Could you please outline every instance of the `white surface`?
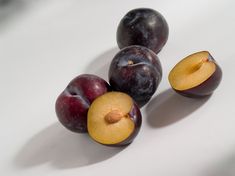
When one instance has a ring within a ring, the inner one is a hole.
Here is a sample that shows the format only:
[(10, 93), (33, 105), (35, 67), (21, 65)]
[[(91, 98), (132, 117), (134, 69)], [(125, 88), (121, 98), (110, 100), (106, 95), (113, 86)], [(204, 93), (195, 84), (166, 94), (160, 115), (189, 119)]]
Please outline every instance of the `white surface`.
[[(235, 176), (235, 110), (234, 106), (235, 92), (234, 70), (235, 62), (235, 51), (234, 47), (235, 39), (235, 1), (231, 0), (191, 0), (169, 1), (171, 0), (129, 1), (56, 0), (12, 0), (12, 2), (0, 7), (0, 116), (1, 120), (0, 127), (0, 176), (25, 176), (54, 175), (58, 176), (79, 175), (85, 176), (100, 175), (171, 176)], [(142, 110), (143, 116), (143, 123), (140, 133), (131, 145), (123, 149), (111, 148), (99, 145), (90, 140), (88, 136), (69, 132), (58, 123), (54, 110), (54, 104), (57, 97), (72, 78), (82, 73), (95, 73), (107, 79), (107, 71), (109, 63), (114, 55), (118, 51), (115, 38), (117, 25), (124, 14), (135, 7), (148, 7), (156, 9), (163, 14), (169, 23), (170, 33), (168, 42), (159, 55), (163, 66), (164, 76), (159, 88), (151, 102)], [(167, 78), (168, 73), (175, 63), (187, 55), (200, 50), (209, 50), (221, 66), (223, 70), (223, 79), (221, 84), (214, 94), (207, 101), (193, 100), (182, 97), (170, 90)]]

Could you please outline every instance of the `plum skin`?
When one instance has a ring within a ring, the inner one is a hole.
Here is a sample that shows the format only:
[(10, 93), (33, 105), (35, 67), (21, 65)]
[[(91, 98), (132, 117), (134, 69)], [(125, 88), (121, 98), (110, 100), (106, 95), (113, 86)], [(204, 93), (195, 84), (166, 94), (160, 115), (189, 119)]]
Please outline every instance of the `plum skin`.
[(83, 74), (78, 76), (71, 81), (70, 82), (65, 89), (58, 97), (56, 101), (55, 106), (56, 114), (58, 118), (62, 125), (71, 131), (79, 133), (83, 133), (87, 132), (87, 113), (91, 103), (92, 103), (94, 99), (103, 94), (111, 90), (111, 88), (107, 82), (101, 78), (97, 76), (89, 74)]
[(116, 54), (111, 63), (109, 69), (109, 82), (113, 90), (118, 91), (124, 92), (128, 94), (132, 97), (139, 107), (143, 106), (150, 100), (152, 96), (155, 92), (162, 78), (162, 69), (161, 64), (157, 56), (154, 52), (147, 48), (142, 46), (133, 45), (125, 48), (121, 50)]
[(164, 17), (158, 12), (152, 9), (146, 8), (138, 8), (130, 11), (122, 18), (118, 26), (116, 36), (117, 43), (120, 49), (132, 45), (139, 45), (144, 46), (152, 50), (156, 53), (160, 52), (160, 51), (163, 47), (167, 41), (169, 33), (169, 28), (167, 23)]
[(191, 98), (201, 98), (205, 97), (210, 96), (213, 92), (219, 85), (222, 79), (222, 70), (220, 67), (211, 55), (209, 53), (208, 59), (209, 61), (214, 63), (216, 65), (216, 69), (214, 73), (206, 80), (199, 85), (195, 87), (185, 90), (181, 90), (181, 91), (174, 89), (175, 91), (181, 95)]

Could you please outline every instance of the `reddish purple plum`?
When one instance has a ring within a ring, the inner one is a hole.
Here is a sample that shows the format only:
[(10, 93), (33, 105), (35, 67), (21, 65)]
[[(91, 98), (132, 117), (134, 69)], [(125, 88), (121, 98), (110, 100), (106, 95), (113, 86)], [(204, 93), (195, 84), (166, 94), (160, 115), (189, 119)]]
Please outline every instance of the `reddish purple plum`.
[(78, 76), (71, 81), (66, 88), (59, 96), (56, 101), (55, 108), (57, 116), (62, 125), (66, 127), (68, 129), (74, 132), (80, 133), (84, 133), (87, 132), (87, 113), (90, 106), (93, 101), (98, 97), (111, 90), (110, 86), (109, 85), (106, 81), (99, 77), (94, 75), (88, 74), (83, 74)]

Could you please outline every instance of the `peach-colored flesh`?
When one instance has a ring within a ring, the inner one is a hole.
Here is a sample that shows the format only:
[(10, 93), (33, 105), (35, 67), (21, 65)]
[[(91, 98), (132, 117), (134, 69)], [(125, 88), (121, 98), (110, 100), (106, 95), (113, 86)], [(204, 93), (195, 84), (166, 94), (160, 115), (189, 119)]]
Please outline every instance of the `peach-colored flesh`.
[[(119, 143), (123, 141), (131, 135), (133, 131), (135, 126), (133, 121), (132, 121), (128, 115), (133, 105), (133, 101), (129, 95), (119, 92), (109, 92), (97, 98), (91, 105), (88, 112), (88, 132), (91, 137), (98, 142), (104, 144), (115, 144)], [(109, 123), (105, 120), (105, 116), (113, 110), (118, 111), (120, 111), (123, 115), (123, 116), (118, 122), (114, 123)]]
[(176, 65), (171, 71), (168, 78), (171, 85), (174, 89), (179, 90), (186, 90), (195, 87), (199, 85), (208, 79), (215, 71), (216, 67), (215, 63), (209, 60), (208, 61), (209, 54), (206, 50), (201, 52), (195, 53), (185, 58), (178, 63)]

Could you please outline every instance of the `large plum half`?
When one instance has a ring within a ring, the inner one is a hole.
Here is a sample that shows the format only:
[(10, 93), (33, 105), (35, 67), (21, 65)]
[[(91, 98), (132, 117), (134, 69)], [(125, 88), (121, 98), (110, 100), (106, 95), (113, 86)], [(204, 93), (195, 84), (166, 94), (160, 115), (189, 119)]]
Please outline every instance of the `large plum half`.
[(140, 111), (138, 107), (130, 96), (122, 92), (112, 91), (114, 92), (109, 92), (97, 98), (91, 105), (88, 112), (88, 132), (92, 139), (93, 139), (99, 143), (109, 146), (122, 146), (130, 144), (134, 140), (138, 133), (140, 129), (142, 121), (142, 116)]

